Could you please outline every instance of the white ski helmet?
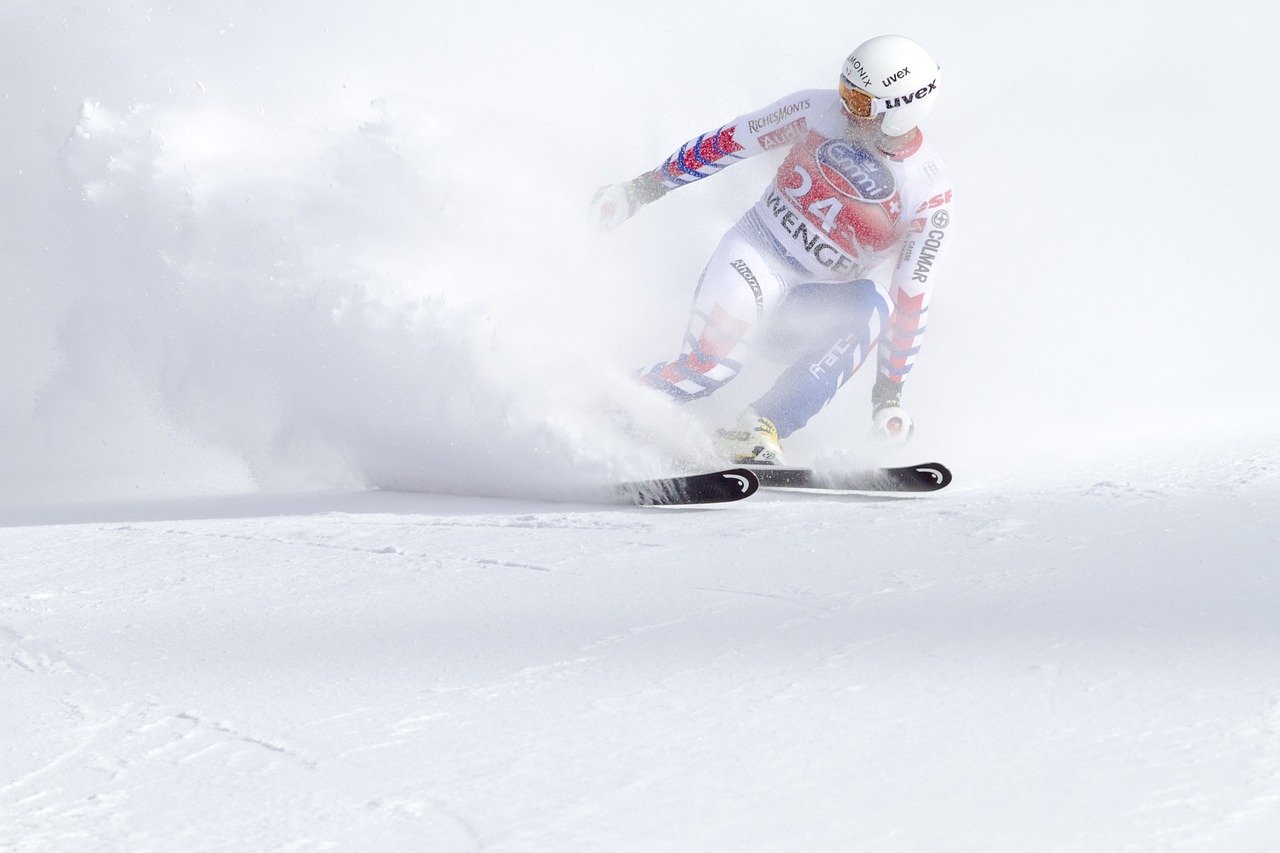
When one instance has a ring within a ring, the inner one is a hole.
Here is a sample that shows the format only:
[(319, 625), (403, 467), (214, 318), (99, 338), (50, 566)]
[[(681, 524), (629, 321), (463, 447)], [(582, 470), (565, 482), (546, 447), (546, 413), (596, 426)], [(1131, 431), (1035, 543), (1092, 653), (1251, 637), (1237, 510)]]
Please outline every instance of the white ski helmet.
[(940, 67), (919, 44), (903, 36), (886, 35), (871, 39), (858, 46), (845, 61), (840, 79), (840, 94), (849, 113), (857, 118), (870, 118), (883, 114), (881, 129), (888, 136), (901, 136), (914, 129), (933, 107), (941, 79)]

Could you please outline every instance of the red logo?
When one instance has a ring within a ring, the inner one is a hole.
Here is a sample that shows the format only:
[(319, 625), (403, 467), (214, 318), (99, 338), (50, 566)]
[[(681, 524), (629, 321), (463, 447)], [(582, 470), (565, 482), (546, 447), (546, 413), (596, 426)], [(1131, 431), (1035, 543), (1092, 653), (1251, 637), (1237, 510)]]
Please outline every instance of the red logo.
[(769, 133), (762, 135), (757, 139), (763, 150), (769, 150), (790, 144), (807, 132), (807, 126), (805, 118), (801, 117)]
[(918, 213), (930, 209), (952, 202), (952, 190), (947, 190), (946, 192), (935, 196), (920, 205), (916, 212)]

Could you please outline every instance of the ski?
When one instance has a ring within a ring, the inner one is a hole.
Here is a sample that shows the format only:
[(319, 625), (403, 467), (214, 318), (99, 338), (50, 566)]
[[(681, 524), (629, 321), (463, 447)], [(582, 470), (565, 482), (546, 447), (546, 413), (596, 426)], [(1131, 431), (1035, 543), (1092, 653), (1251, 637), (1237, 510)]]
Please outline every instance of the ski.
[(755, 472), (744, 468), (736, 468), (716, 472), (628, 482), (616, 486), (617, 496), (624, 502), (647, 506), (691, 505), (737, 501), (748, 497), (756, 492), (760, 484)]
[(825, 491), (932, 492), (946, 487), (953, 479), (951, 471), (941, 463), (926, 463), (912, 466), (875, 468), (859, 471), (844, 471), (820, 472), (811, 469), (761, 466), (752, 468), (763, 488), (820, 490)]

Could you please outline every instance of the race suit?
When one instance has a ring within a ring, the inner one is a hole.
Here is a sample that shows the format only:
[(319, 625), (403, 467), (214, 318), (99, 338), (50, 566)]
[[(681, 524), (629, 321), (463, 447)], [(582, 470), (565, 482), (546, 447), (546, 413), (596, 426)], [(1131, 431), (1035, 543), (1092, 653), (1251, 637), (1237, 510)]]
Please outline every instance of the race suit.
[[(804, 90), (689, 141), (659, 167), (636, 180), (651, 182), (654, 196), (710, 176), (739, 161), (775, 148), (790, 148), (769, 189), (722, 239), (701, 277), (680, 357), (642, 371), (641, 381), (681, 401), (712, 394), (739, 373), (750, 347), (761, 339), (803, 341), (800, 354), (753, 409), (774, 421), (782, 438), (800, 428), (829, 401), (878, 344), (879, 370), (873, 397), (895, 401), (918, 353), (926, 327), (931, 292), (954, 230), (953, 194), (944, 164), (917, 129), (889, 152), (860, 139), (835, 90)], [(887, 287), (866, 277), (869, 271), (895, 255), (897, 261)]]

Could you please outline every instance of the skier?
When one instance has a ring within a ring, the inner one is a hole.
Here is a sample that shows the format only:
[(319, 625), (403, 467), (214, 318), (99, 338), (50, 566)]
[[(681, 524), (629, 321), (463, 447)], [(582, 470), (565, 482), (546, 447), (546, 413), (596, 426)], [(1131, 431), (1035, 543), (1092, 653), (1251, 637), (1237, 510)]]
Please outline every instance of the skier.
[[(739, 416), (734, 429), (719, 432), (734, 463), (783, 464), (781, 440), (806, 425), (879, 345), (879, 373), (872, 390), (872, 435), (891, 444), (905, 443), (915, 429), (901, 402), (903, 384), (916, 358), (926, 326), (930, 295), (954, 230), (952, 189), (943, 163), (917, 126), (936, 103), (941, 69), (920, 45), (902, 36), (886, 35), (862, 43), (846, 58), (837, 89), (802, 90), (689, 141), (657, 168), (627, 182), (601, 188), (591, 202), (599, 227), (608, 231), (669, 191), (710, 176), (742, 159), (774, 149), (789, 148), (771, 186), (722, 239), (700, 278), (680, 356), (640, 372), (641, 381), (681, 402), (711, 394), (737, 376), (752, 345), (770, 342), (801, 350), (768, 391)], [(888, 286), (866, 277), (871, 270), (895, 254), (897, 259)]]

